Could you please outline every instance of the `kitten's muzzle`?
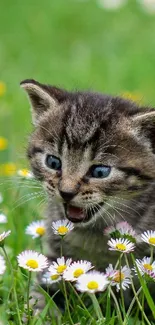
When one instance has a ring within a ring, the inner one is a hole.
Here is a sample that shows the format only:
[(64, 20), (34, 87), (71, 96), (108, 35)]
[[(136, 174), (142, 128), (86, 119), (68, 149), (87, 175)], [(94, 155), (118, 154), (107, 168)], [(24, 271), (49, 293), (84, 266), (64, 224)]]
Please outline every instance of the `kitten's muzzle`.
[(93, 209), (91, 208), (90, 210), (88, 207), (87, 212), (84, 208), (75, 206), (68, 204), (64, 204), (65, 212), (67, 219), (74, 223), (87, 222), (92, 218), (95, 213), (97, 213), (104, 204), (103, 201), (102, 203), (95, 205), (94, 205)]
[(72, 200), (77, 193), (78, 192), (68, 191), (63, 191), (59, 190), (59, 192), (61, 196), (64, 200), (64, 201), (68, 202)]

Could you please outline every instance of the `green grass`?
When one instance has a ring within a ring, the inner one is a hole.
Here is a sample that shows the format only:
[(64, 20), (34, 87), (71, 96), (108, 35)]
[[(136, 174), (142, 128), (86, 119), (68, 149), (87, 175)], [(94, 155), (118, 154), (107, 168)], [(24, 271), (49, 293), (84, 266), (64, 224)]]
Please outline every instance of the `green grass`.
[[(2, 163), (13, 162), (22, 167), (26, 166), (25, 152), (28, 136), (32, 128), (28, 102), (23, 92), (19, 86), (20, 81), (27, 78), (33, 78), (45, 83), (49, 83), (69, 89), (90, 89), (119, 95), (127, 91), (140, 94), (143, 103), (154, 106), (155, 98), (154, 84), (155, 78), (155, 16), (146, 15), (134, 1), (130, 0), (128, 5), (120, 10), (112, 12), (105, 11), (99, 7), (96, 0), (83, 1), (65, 0), (39, 0), (15, 1), (7, 0), (1, 1), (0, 12), (0, 80), (6, 84), (6, 94), (0, 97), (0, 136), (6, 137), (10, 143), (6, 151), (0, 151), (0, 169)], [(9, 221), (7, 226), (0, 225), (0, 232), (6, 229), (11, 229), (12, 233), (5, 244), (13, 265), (16, 270), (16, 255), (24, 249), (39, 249), (39, 244), (26, 236), (24, 232), (26, 226), (34, 219), (42, 218), (44, 213), (44, 205), (39, 206), (40, 199), (26, 201), (31, 197), (23, 197), (23, 201), (17, 201), (23, 196), (38, 190), (24, 187), (19, 190), (17, 182), (9, 183), (5, 177), (0, 187), (0, 191), (4, 197), (4, 202), (0, 205), (0, 209), (6, 213)], [(3, 324), (18, 324), (13, 295), (8, 296), (13, 279), (8, 268), (5, 276), (1, 278), (0, 295), (3, 299), (0, 303), (0, 321), (3, 320)], [(17, 294), (21, 313), (23, 310), (27, 280), (19, 270), (15, 275)], [(73, 306), (72, 316), (75, 322), (82, 324), (89, 324), (86, 313), (71, 293), (71, 302)], [(119, 325), (115, 319), (117, 314), (113, 314), (108, 308), (106, 325)], [(60, 324), (68, 322), (67, 311)], [(91, 305), (90, 309), (95, 318), (95, 311)], [(41, 320), (37, 320), (36, 325), (44, 324)], [(131, 319), (129, 325), (137, 324)], [(43, 313), (43, 319), (47, 311), (46, 308)], [(110, 306), (107, 297), (106, 306)], [(95, 324), (99, 324), (96, 319)]]

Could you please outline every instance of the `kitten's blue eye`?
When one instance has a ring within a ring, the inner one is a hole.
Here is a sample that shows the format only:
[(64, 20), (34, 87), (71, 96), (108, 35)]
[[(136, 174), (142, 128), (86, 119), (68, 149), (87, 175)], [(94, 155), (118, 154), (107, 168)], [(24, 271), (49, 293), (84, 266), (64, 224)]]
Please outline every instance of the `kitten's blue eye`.
[(61, 163), (60, 159), (52, 155), (47, 155), (46, 159), (46, 163), (47, 167), (48, 167), (55, 170), (61, 170)]
[(111, 167), (102, 165), (95, 166), (95, 165), (91, 167), (91, 176), (95, 178), (105, 178), (109, 176), (107, 175), (109, 175), (111, 171)]

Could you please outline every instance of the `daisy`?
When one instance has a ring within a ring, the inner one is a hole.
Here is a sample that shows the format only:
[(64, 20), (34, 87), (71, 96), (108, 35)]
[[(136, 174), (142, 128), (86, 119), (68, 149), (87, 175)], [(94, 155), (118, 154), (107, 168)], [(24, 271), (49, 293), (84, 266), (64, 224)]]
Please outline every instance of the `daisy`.
[(94, 267), (92, 265), (90, 262), (84, 260), (83, 262), (82, 260), (80, 261), (74, 262), (69, 266), (68, 267), (65, 272), (64, 271), (63, 278), (67, 281), (76, 281), (79, 277), (87, 272)]
[[(149, 257), (144, 257), (142, 260), (138, 259), (135, 260), (136, 265), (138, 269), (141, 274), (142, 275), (146, 274), (150, 276), (152, 279), (152, 277), (155, 278), (155, 261), (153, 262), (151, 262), (151, 258)], [(134, 270), (137, 275), (137, 271), (135, 267)]]
[(127, 239), (131, 239), (130, 238), (135, 240), (136, 235), (137, 236), (135, 231), (133, 229), (131, 225), (130, 225), (125, 221), (118, 223), (114, 226), (116, 227), (112, 226), (108, 227), (104, 230), (104, 234), (111, 237), (112, 236), (116, 238), (122, 237), (127, 238), (125, 237), (130, 237)]
[(26, 227), (25, 233), (32, 236), (33, 239), (40, 237), (42, 237), (46, 232), (45, 221), (43, 220), (38, 220), (40, 221), (35, 221), (30, 224), (30, 225)]
[(105, 235), (110, 236), (112, 235), (110, 234), (112, 234), (116, 231), (116, 227), (112, 226), (108, 226), (110, 227), (105, 228), (104, 233)]
[(153, 14), (155, 13), (155, 0), (140, 0), (138, 1), (139, 3), (143, 8), (143, 9), (147, 11), (148, 13)]
[(23, 169), (21, 169), (17, 171), (17, 175), (18, 175), (24, 178), (30, 179), (34, 177), (33, 173), (27, 169), (25, 168)]
[(42, 282), (46, 284), (50, 284), (55, 283), (61, 281), (62, 277), (60, 274), (56, 273), (56, 271), (55, 270), (50, 268), (50, 270), (49, 270), (44, 274), (42, 278)]
[(78, 280), (76, 284), (77, 291), (78, 290), (82, 292), (86, 292), (93, 293), (100, 291), (104, 291), (107, 287), (109, 283), (106, 276), (103, 274), (97, 271), (92, 271), (86, 274), (81, 275)]
[(135, 246), (133, 243), (128, 240), (123, 238), (117, 239), (112, 239), (112, 238), (108, 241), (108, 245), (110, 246), (109, 250), (122, 252), (123, 253), (129, 253), (134, 250)]
[(47, 257), (37, 252), (31, 250), (27, 250), (25, 251), (24, 251), (20, 254), (17, 257), (18, 262), (19, 266), (30, 271), (37, 272), (41, 271), (44, 269), (48, 267), (48, 262)]
[[(116, 286), (116, 291), (119, 291), (122, 286), (123, 291), (124, 290), (126, 290), (129, 286), (131, 283), (131, 271), (127, 266), (121, 267), (121, 269), (119, 270), (112, 270), (112, 266), (111, 264), (111, 276), (110, 281), (111, 279), (111, 284), (112, 286)], [(112, 272), (112, 271), (113, 271), (113, 275)], [(107, 273), (106, 274), (107, 276)]]
[(117, 274), (117, 270), (114, 269), (112, 265), (113, 264), (109, 264), (109, 266), (105, 269), (105, 273), (109, 281), (111, 281), (113, 277)]
[(2, 213), (0, 213), (0, 223), (7, 223), (7, 217)]
[(3, 197), (1, 193), (0, 194), (0, 203), (4, 202), (3, 201)]
[(9, 236), (11, 232), (10, 230), (6, 232), (5, 231), (1, 234), (0, 235), (0, 246), (3, 246), (4, 244), (4, 242), (5, 238)]
[(118, 9), (124, 5), (127, 1), (128, 0), (98, 0), (98, 4), (104, 9), (113, 10)]
[(55, 260), (50, 266), (48, 270), (49, 271), (53, 271), (51, 270), (56, 271), (54, 272), (60, 275), (61, 273), (61, 276), (64, 272), (64, 270), (65, 272), (70, 264), (71, 264), (72, 260), (73, 259), (67, 259), (65, 262), (65, 258), (62, 256), (61, 258), (57, 258), (57, 259), (56, 263)]
[(116, 223), (116, 228), (120, 233), (122, 235), (129, 235), (133, 237), (134, 237), (136, 236), (136, 232), (134, 230), (131, 225), (129, 225), (126, 221), (122, 221), (124, 222), (121, 222), (117, 224)]
[(54, 234), (62, 236), (64, 236), (71, 231), (74, 227), (73, 223), (65, 219), (61, 220), (60, 220), (53, 222), (52, 223), (52, 228), (54, 232)]
[(6, 266), (5, 261), (2, 255), (0, 255), (0, 275), (1, 275), (5, 272)]
[(147, 230), (149, 231), (144, 232), (141, 236), (142, 241), (143, 241), (151, 245), (155, 246), (155, 231), (150, 230), (152, 231)]

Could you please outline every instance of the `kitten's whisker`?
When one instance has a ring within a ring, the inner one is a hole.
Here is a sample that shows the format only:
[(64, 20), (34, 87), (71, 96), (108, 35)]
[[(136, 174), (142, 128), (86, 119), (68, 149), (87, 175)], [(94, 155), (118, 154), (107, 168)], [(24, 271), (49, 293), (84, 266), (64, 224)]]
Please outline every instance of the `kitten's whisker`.
[(43, 191), (37, 191), (39, 192), (34, 192), (28, 193), (22, 196), (15, 201), (14, 204), (18, 203), (24, 199), (26, 197), (27, 198), (28, 197), (32, 197), (33, 195), (37, 195), (41, 193), (43, 193)]
[(117, 212), (117, 214), (119, 214), (124, 221), (126, 221), (124, 217), (122, 215), (116, 208), (116, 207), (113, 206), (107, 202), (105, 203), (109, 206), (113, 209), (113, 210)]
[[(140, 213), (131, 207), (121, 202), (115, 201), (117, 200), (112, 200), (113, 202), (117, 202), (116, 203), (129, 209), (137, 214), (139, 214), (137, 215), (141, 217)], [(129, 211), (123, 210), (122, 208), (122, 211), (128, 213), (129, 215)]]
[(27, 200), (26, 200), (23, 202), (15, 206), (12, 210), (13, 211), (17, 208), (31, 200), (37, 198), (41, 196), (43, 196), (44, 193), (40, 193), (42, 194), (34, 195), (30, 198)]
[[(54, 138), (54, 141), (55, 139), (57, 143), (58, 139), (60, 142), (60, 138), (54, 129), (52, 132), (54, 131), (55, 135), (56, 136), (52, 135), (54, 134), (52, 133), (46, 128), (41, 125), (40, 126), (40, 127), (49, 133), (47, 134), (51, 134), (49, 135)], [(50, 145), (51, 145), (51, 144), (49, 141)]]

